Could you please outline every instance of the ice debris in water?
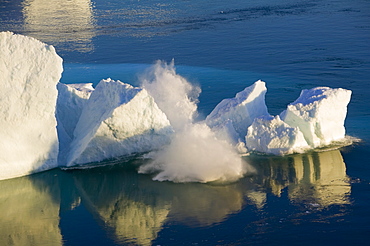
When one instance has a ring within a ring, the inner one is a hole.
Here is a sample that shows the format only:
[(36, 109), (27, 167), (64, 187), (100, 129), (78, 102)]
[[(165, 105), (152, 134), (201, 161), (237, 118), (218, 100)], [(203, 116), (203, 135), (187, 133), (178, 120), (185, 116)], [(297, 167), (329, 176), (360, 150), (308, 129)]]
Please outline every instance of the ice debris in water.
[(0, 71), (2, 82), (0, 89), (0, 125), (0, 150), (2, 154), (0, 160), (0, 180), (16, 177), (61, 166), (69, 166), (97, 162), (132, 154), (160, 150), (151, 154), (155, 158), (153, 162), (141, 168), (140, 172), (157, 172), (156, 180), (169, 180), (179, 182), (194, 181), (205, 182), (217, 180), (231, 180), (239, 178), (245, 173), (245, 167), (235, 149), (236, 147), (241, 151), (255, 151), (280, 155), (303, 151), (329, 144), (345, 137), (344, 123), (351, 94), (350, 90), (319, 87), (302, 91), (300, 97), (278, 116), (269, 115), (265, 102), (266, 87), (264, 81), (258, 81), (236, 94), (235, 98), (225, 99), (219, 103), (203, 122), (194, 123), (194, 117), (197, 112), (196, 102), (201, 88), (192, 85), (176, 73), (173, 62), (168, 65), (160, 62), (156, 63), (142, 79), (142, 87), (136, 87), (110, 79), (103, 80), (94, 88), (89, 84), (67, 84), (58, 83), (62, 72), (62, 60), (56, 53), (53, 47), (31, 38), (9, 32), (0, 32)]

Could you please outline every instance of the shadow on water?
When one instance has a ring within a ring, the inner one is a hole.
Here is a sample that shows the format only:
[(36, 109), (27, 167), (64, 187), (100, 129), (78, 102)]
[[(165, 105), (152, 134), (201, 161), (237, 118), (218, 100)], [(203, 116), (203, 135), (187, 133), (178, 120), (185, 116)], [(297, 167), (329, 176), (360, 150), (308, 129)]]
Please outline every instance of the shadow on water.
[(269, 205), (271, 197), (288, 200), (294, 206), (310, 207), (319, 210), (335, 205), (341, 206), (350, 204), (351, 187), (347, 176), (345, 163), (339, 150), (318, 152), (282, 157), (250, 156), (245, 158), (257, 171), (237, 182), (225, 185), (200, 184), (196, 183), (178, 184), (167, 182), (153, 182), (150, 176), (137, 174), (136, 167), (143, 162), (139, 159), (115, 165), (102, 166), (89, 169), (61, 170), (54, 170), (25, 177), (0, 182), (0, 218), (0, 241), (2, 245), (77, 245), (79, 240), (84, 243), (87, 237), (94, 243), (102, 243), (106, 245), (126, 244), (141, 245), (151, 245), (161, 231), (176, 223), (192, 228), (209, 228), (223, 223), (235, 214), (241, 214), (243, 210), (250, 209), (257, 214), (262, 213)]

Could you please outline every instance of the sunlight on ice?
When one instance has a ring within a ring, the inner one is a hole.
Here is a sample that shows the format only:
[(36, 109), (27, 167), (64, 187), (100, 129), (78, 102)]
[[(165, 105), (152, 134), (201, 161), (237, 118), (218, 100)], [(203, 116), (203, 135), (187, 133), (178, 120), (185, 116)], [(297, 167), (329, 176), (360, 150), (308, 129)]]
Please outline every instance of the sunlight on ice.
[(293, 127), (298, 127), (303, 134), (308, 144), (313, 148), (329, 144), (333, 141), (344, 139), (345, 135), (345, 130), (344, 123), (347, 112), (347, 106), (351, 97), (351, 91), (340, 88), (334, 89), (327, 87), (319, 87), (308, 90), (303, 90), (297, 100), (287, 106), (287, 110), (286, 110), (280, 114), (281, 119)]
[(108, 79), (100, 81), (94, 89), (91, 84), (58, 84), (62, 70), (62, 60), (55, 52), (54, 48), (31, 38), (13, 34), (9, 32), (3, 32), (0, 36), (1, 47), (0, 68), (4, 78), (4, 85), (1, 89), (2, 115), (3, 127), (0, 132), (3, 140), (0, 146), (6, 155), (2, 155), (2, 171), (0, 179), (10, 178), (62, 166), (85, 165), (139, 153), (151, 152), (145, 156), (153, 160), (139, 168), (139, 173), (153, 173), (155, 180), (181, 182), (210, 182), (215, 181), (228, 182), (237, 180), (253, 170), (239, 155), (248, 152), (259, 152), (277, 155), (297, 153), (343, 140), (345, 136), (344, 122), (351, 95), (350, 90), (319, 87), (302, 91), (301, 96), (279, 115), (274, 117), (269, 115), (265, 102), (266, 87), (264, 82), (260, 80), (249, 86), (232, 98), (222, 100), (208, 116), (205, 121), (195, 122), (198, 98), (201, 90), (176, 73), (173, 60), (170, 64), (158, 61), (141, 76), (142, 87), (134, 87), (117, 80)]
[(55, 109), (57, 94), (56, 85), (61, 77), (62, 69), (62, 60), (56, 53), (54, 47), (45, 44), (35, 39), (20, 35), (16, 35), (10, 32), (0, 32), (0, 71), (1, 77), (0, 100), (0, 140), (0, 150), (1, 154), (0, 161), (0, 180), (10, 178), (17, 177), (29, 174), (33, 172), (41, 171), (57, 167), (58, 141), (56, 128)]

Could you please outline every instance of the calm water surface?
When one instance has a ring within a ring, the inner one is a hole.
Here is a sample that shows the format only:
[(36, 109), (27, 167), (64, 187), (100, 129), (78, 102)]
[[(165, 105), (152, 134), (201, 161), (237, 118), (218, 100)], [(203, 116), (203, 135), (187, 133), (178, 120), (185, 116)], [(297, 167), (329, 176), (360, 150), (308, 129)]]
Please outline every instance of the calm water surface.
[(370, 238), (370, 157), (370, 88), (370, 2), (366, 0), (347, 1), (343, 0), (295, 1), (291, 0), (227, 1), (186, 0), (182, 1), (86, 0), (63, 1), (59, 0), (1, 0), (0, 5), (0, 29), (31, 36), (54, 46), (64, 61), (63, 83), (91, 82), (95, 84), (108, 77), (137, 85), (139, 75), (156, 60), (175, 61), (178, 73), (203, 88), (198, 107), (202, 117), (206, 116), (224, 98), (230, 97), (259, 79), (266, 81), (268, 89), (266, 99), (270, 114), (278, 114), (291, 102), (297, 98), (301, 90), (319, 86), (342, 87), (353, 91), (346, 122), (347, 135), (363, 139), (359, 144), (337, 150), (324, 151), (284, 157), (254, 156), (243, 157), (255, 170), (239, 181), (231, 184), (200, 184), (196, 183), (178, 184), (152, 181), (150, 175), (139, 175), (135, 169), (144, 162), (140, 157), (90, 169), (55, 170), (15, 179), (0, 181), (0, 245), (293, 245), (367, 245)]

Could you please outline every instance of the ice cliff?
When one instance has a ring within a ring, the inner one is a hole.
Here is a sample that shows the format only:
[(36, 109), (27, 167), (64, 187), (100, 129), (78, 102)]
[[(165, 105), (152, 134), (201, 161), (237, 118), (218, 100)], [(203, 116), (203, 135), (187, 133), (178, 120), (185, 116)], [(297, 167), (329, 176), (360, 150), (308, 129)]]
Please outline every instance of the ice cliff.
[(0, 78), (1, 82), (0, 95), (0, 140), (0, 180), (10, 178), (17, 177), (40, 171), (57, 167), (58, 141), (56, 126), (57, 122), (54, 115), (57, 96), (57, 92), (56, 85), (61, 77), (62, 69), (62, 60), (56, 53), (54, 48), (39, 41), (32, 38), (14, 34), (10, 32), (0, 32)]
[(299, 98), (288, 106), (287, 109), (280, 114), (283, 121), (294, 127), (298, 127), (303, 134), (308, 144), (312, 147), (316, 147), (329, 144), (333, 141), (339, 140), (345, 137), (345, 130), (344, 123), (347, 112), (347, 106), (351, 97), (351, 91), (339, 88), (338, 89), (334, 89), (327, 87), (318, 87), (308, 90), (303, 90)]
[[(253, 151), (279, 155), (295, 153), (326, 145), (345, 138), (344, 122), (351, 95), (350, 90), (319, 87), (303, 91), (297, 100), (287, 106), (287, 109), (277, 116), (270, 116), (265, 103), (266, 86), (264, 81), (258, 81), (236, 94), (235, 98), (223, 99), (207, 117), (205, 121), (200, 123), (194, 122), (197, 109), (196, 102), (201, 89), (193, 86), (182, 77), (176, 74), (173, 63), (169, 65), (159, 63), (155, 64), (146, 79), (142, 79), (142, 87), (135, 87), (116, 80), (109, 79), (103, 80), (94, 88), (89, 84), (65, 84), (59, 83), (62, 71), (62, 60), (56, 53), (54, 48), (35, 39), (3, 31), (0, 35), (0, 72), (2, 85), (0, 89), (0, 153), (0, 180), (21, 176), (61, 166), (80, 165), (160, 149), (151, 165), (144, 166), (139, 170), (146, 173), (157, 169), (157, 180), (186, 180), (204, 182), (220, 179), (229, 180), (229, 176), (240, 177), (244, 172), (244, 167), (234, 147), (238, 147), (239, 151)], [(180, 164), (180, 169), (172, 163)]]

